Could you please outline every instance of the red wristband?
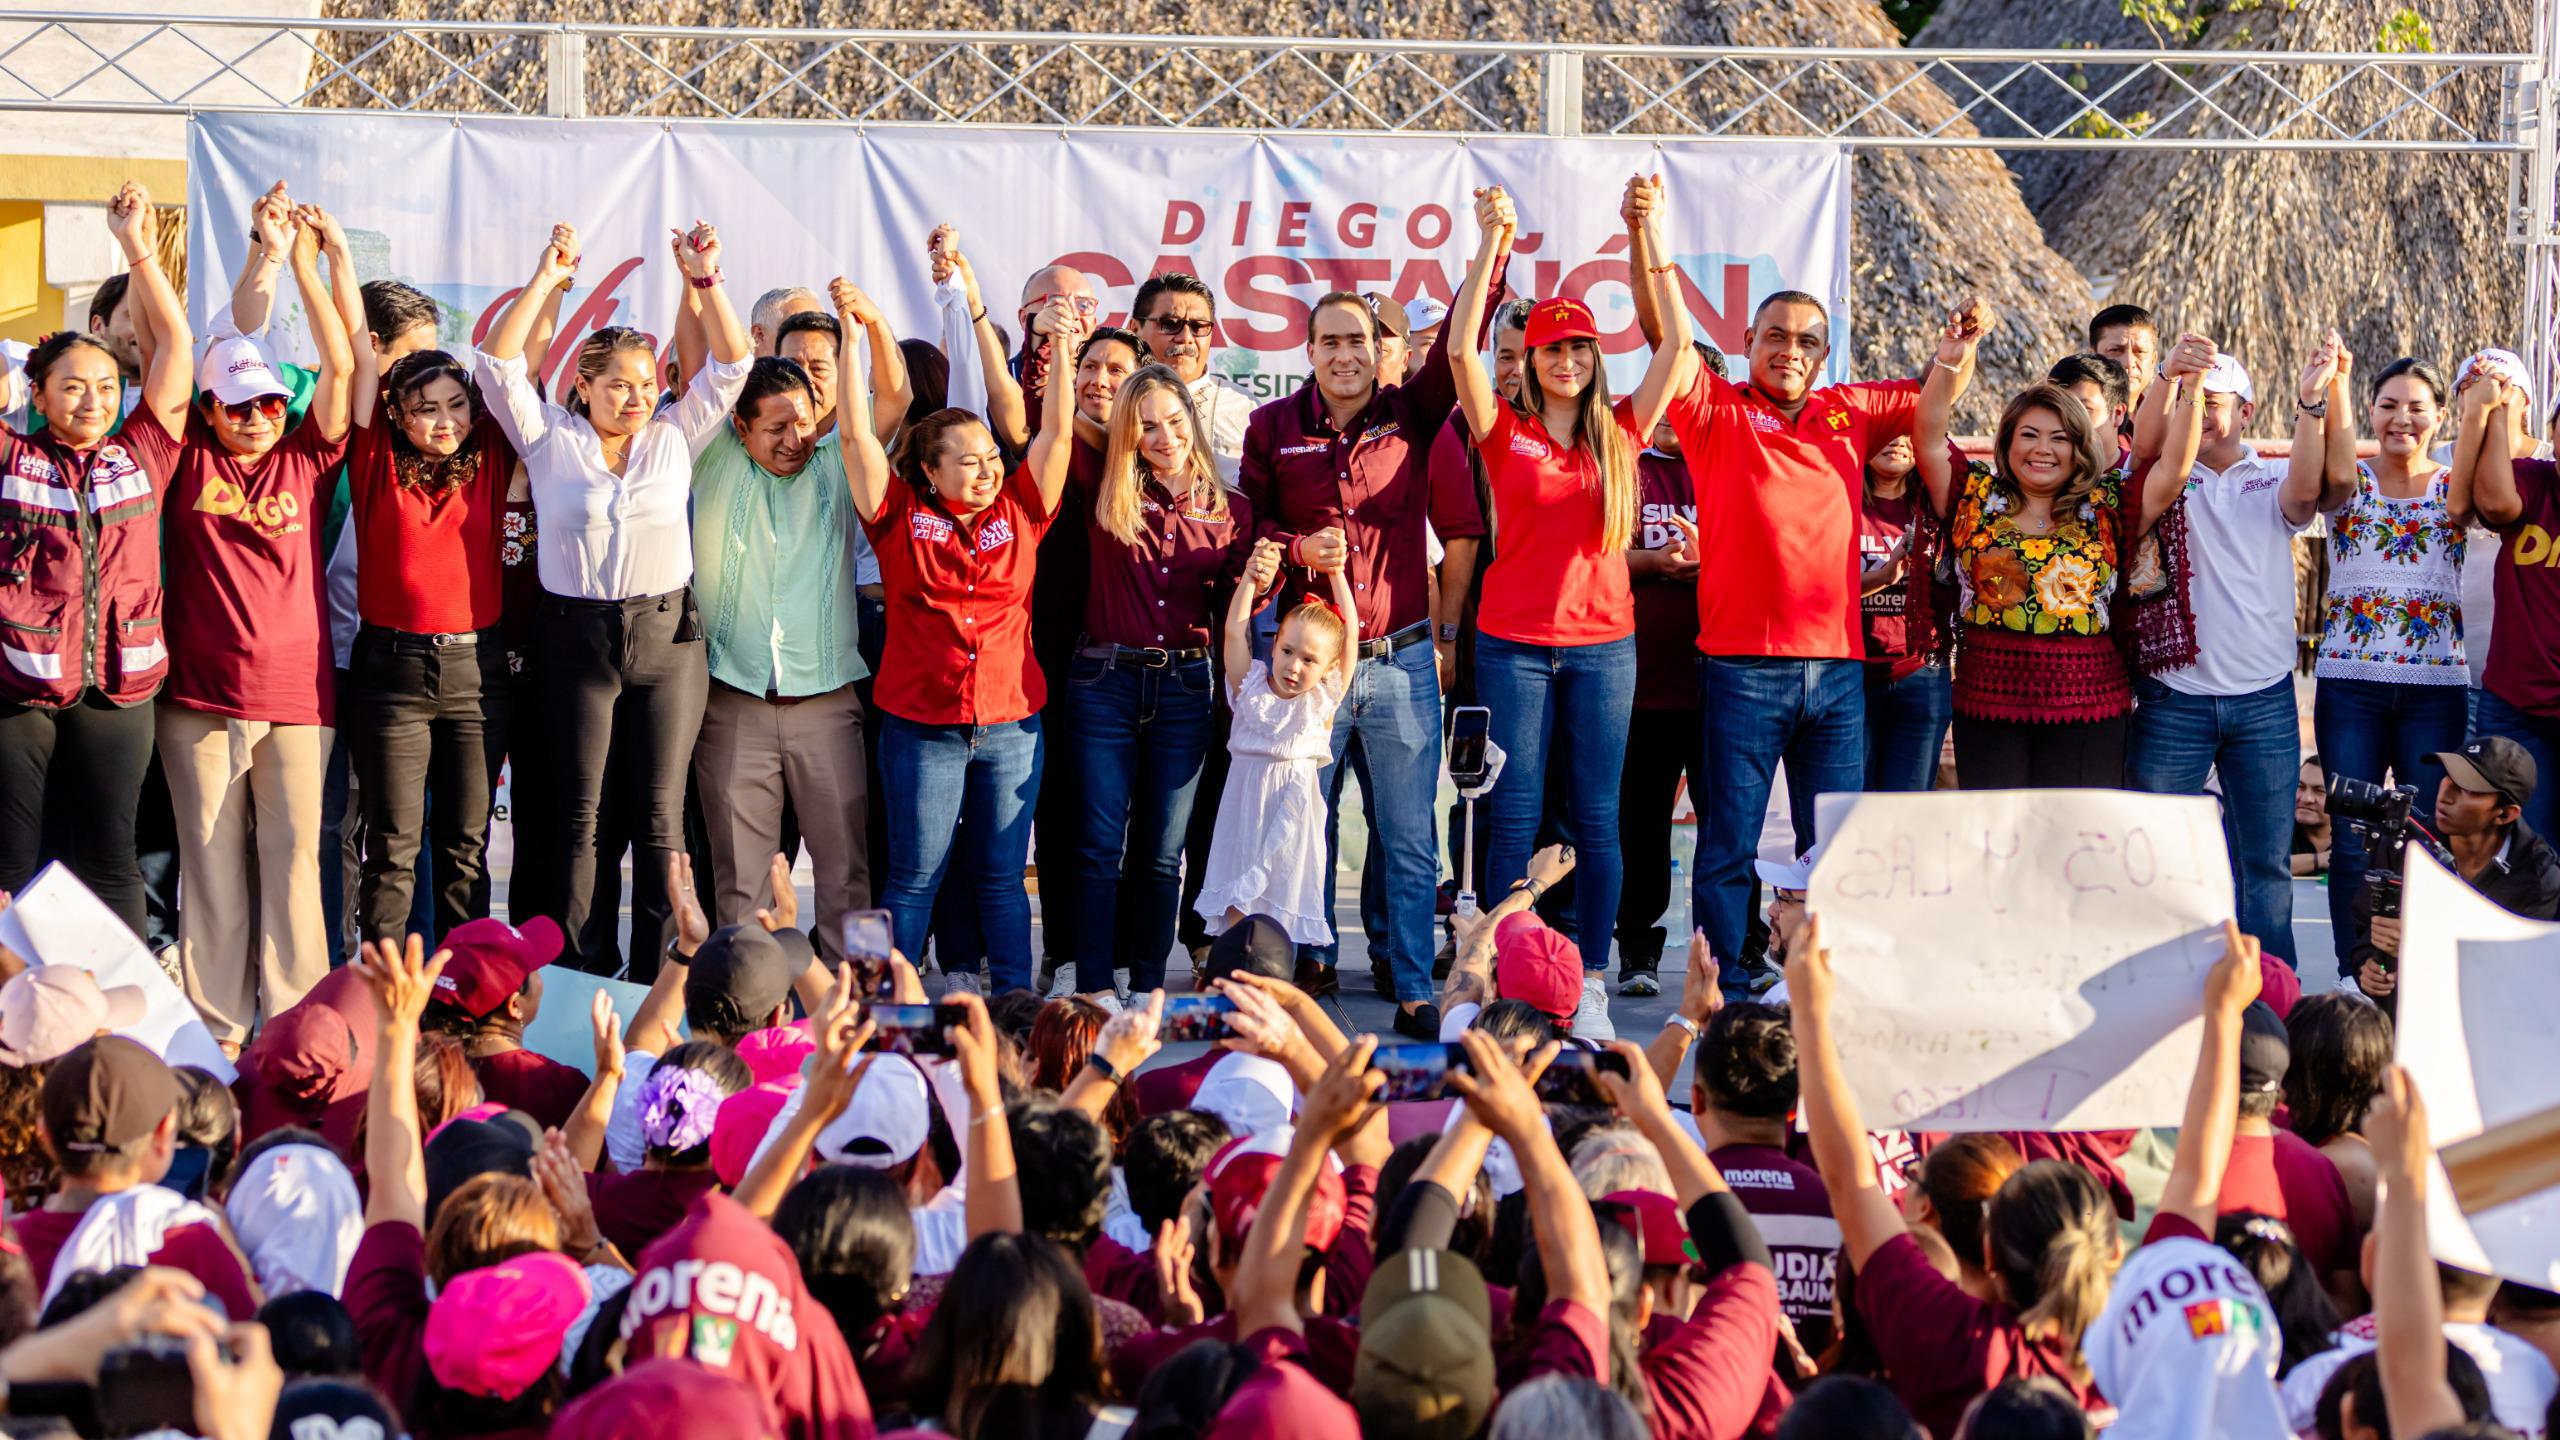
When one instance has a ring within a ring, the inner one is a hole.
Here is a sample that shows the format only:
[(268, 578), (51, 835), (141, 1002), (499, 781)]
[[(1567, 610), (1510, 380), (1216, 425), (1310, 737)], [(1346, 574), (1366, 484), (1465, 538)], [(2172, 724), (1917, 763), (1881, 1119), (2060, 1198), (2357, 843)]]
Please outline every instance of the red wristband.
[(690, 285), (696, 289), (707, 289), (722, 283), (723, 277), (721, 272), (716, 269), (708, 275), (700, 277), (688, 277)]

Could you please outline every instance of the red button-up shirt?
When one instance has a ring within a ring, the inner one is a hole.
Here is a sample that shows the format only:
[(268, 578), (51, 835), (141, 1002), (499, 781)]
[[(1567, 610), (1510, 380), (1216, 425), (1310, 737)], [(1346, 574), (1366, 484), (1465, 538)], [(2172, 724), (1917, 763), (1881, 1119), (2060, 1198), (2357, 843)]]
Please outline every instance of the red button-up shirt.
[(1188, 495), (1178, 498), (1152, 476), (1145, 482), (1140, 501), (1141, 534), (1135, 544), (1124, 544), (1101, 526), (1099, 497), (1091, 498), (1086, 525), (1091, 567), (1084, 619), (1085, 634), (1091, 642), (1142, 648), (1186, 649), (1209, 646), (1219, 623), (1218, 598), (1239, 578), (1253, 539), (1249, 504), (1239, 494), (1224, 492), (1225, 514), (1215, 516)]
[(1794, 422), (1748, 385), (1736, 386), (1703, 369), (1691, 390), (1671, 403), (1666, 417), (1677, 435), (1693, 479), (1700, 546), (1710, 573), (1698, 583), (1699, 650), (1706, 655), (1852, 659), (1864, 656), (1857, 538), (1866, 460), (1894, 437), (1911, 433), (1919, 386), (1911, 379), (1832, 386), (1812, 391)]
[(992, 505), (971, 518), (956, 517), (902, 481), (892, 481), (882, 513), (864, 527), (879, 560), (887, 604), (886, 633), (874, 701), (886, 712), (920, 724), (984, 726), (1016, 722), (1037, 712), (1045, 702), (1045, 680), (1031, 650), (1030, 602), (1039, 543), (1052, 521), (1028, 464), (1015, 469)]
[[(1248, 423), (1239, 477), (1260, 535), (1291, 546), (1299, 537), (1339, 525), (1350, 549), (1347, 567), (1364, 639), (1379, 639), (1429, 618), (1427, 521), (1443, 541), (1484, 536), (1484, 521), (1472, 484), (1434, 483), (1427, 460), (1455, 404), (1455, 386), (1448, 362), (1449, 329), (1445, 327), (1431, 350), (1402, 385), (1379, 387), (1351, 426), (1336, 429), (1315, 383), (1256, 409)], [(1294, 565), (1281, 582), (1299, 591), (1329, 595), (1329, 583)], [(1501, 300), (1498, 284), (1487, 317)]]

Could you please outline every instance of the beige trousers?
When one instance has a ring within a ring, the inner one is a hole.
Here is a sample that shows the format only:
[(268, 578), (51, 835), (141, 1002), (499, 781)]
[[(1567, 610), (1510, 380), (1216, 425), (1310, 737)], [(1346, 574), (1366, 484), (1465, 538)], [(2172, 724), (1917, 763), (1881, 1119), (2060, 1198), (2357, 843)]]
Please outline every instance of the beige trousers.
[(330, 953), (320, 887), (322, 790), (334, 729), (231, 719), (163, 701), (157, 709), (157, 740), (177, 822), (181, 869), (180, 942), (185, 990), (218, 1042), (244, 1043), (258, 1019), (282, 1013), (328, 973)]
[(770, 859), (779, 846), (782, 815), (787, 795), (811, 859), (815, 913), (803, 925), (822, 957), (840, 960), (842, 915), (871, 903), (866, 831), (867, 778), (860, 702), (853, 685), (783, 706), (713, 683), (695, 753), (696, 776), (715, 874), (716, 924), (748, 923), (758, 908), (771, 906)]

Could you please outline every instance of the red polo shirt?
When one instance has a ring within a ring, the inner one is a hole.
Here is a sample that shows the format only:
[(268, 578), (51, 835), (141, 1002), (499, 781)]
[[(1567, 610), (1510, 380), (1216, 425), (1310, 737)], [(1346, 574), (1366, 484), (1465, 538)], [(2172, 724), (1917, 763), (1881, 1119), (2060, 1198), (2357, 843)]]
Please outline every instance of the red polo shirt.
[(1178, 498), (1160, 482), (1149, 477), (1140, 498), (1140, 534), (1135, 544), (1121, 542), (1101, 526), (1098, 498), (1089, 505), (1085, 529), (1089, 540), (1090, 578), (1085, 594), (1084, 631), (1090, 642), (1142, 648), (1187, 649), (1212, 645), (1218, 625), (1217, 596), (1239, 576), (1253, 536), (1249, 506), (1240, 495), (1224, 491), (1224, 514), (1213, 513), (1188, 495)]
[(1697, 587), (1702, 654), (1851, 660), (1862, 656), (1858, 544), (1864, 463), (1878, 447), (1911, 431), (1919, 385), (1911, 379), (1843, 385), (1814, 390), (1793, 422), (1757, 392), (1702, 370), (1691, 389), (1671, 403), (1668, 414), (1693, 478), (1702, 553), (1715, 556), (1716, 580)]
[(1045, 681), (1031, 650), (1030, 602), (1039, 543), (1053, 521), (1028, 464), (1016, 469), (989, 508), (966, 520), (920, 498), (912, 486), (895, 481), (879, 517), (864, 524), (880, 565), (887, 598), (886, 636), (874, 700), (885, 712), (919, 724), (987, 726), (1019, 721), (1037, 712), (1046, 701)]
[[(1624, 550), (1603, 546), (1605, 517), (1599, 468), (1585, 447), (1558, 445), (1540, 420), (1524, 419), (1510, 403), (1498, 403), (1496, 423), (1479, 444), (1496, 518), (1506, 538), (1485, 578), (1478, 620), (1483, 633), (1520, 644), (1563, 646), (1598, 644), (1626, 638), (1635, 632), (1635, 611)], [(1620, 421), (1631, 451), (1643, 449), (1643, 440)]]
[[(1484, 522), (1472, 485), (1432, 475), (1430, 452), (1456, 401), (1447, 356), (1448, 326), (1441, 335), (1405, 384), (1378, 388), (1350, 426), (1336, 429), (1314, 383), (1255, 410), (1248, 424), (1240, 467), (1240, 485), (1250, 503), (1258, 535), (1290, 545), (1305, 535), (1338, 525), (1352, 550), (1347, 565), (1363, 639), (1380, 639), (1429, 618), (1427, 521), (1443, 541), (1484, 536)], [(1293, 565), (1282, 578), (1284, 593), (1330, 593), (1328, 583)]]

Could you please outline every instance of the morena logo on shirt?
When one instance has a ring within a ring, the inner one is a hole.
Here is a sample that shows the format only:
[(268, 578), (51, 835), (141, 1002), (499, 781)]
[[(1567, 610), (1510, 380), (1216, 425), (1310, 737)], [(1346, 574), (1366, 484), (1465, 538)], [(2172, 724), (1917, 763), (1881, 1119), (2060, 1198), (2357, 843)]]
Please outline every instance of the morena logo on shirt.
[(1284, 457), (1323, 454), (1329, 447), (1323, 441), (1292, 446), (1280, 447), (1275, 454)]
[(1536, 460), (1545, 460), (1552, 456), (1552, 448), (1546, 443), (1532, 436), (1515, 432), (1510, 438), (1510, 449), (1513, 454)]
[[(772, 1278), (729, 1262), (687, 1259), (652, 1268), (633, 1283), (619, 1333), (627, 1340), (651, 1317), (674, 1310), (697, 1310), (716, 1317), (733, 1317), (737, 1323), (753, 1327), (785, 1350), (797, 1349), (798, 1329), (792, 1303)], [(705, 1338), (700, 1326), (690, 1327), (696, 1341)]]
[(2164, 1301), (2178, 1308), (2185, 1320), (2190, 1340), (2257, 1329), (2264, 1323), (2259, 1306), (2248, 1293), (2256, 1288), (2254, 1280), (2234, 1263), (2206, 1263), (2170, 1269), (2140, 1291), (2124, 1309), (2118, 1332), (2119, 1340), (2129, 1346), (2161, 1311)]
[(931, 542), (947, 541), (955, 532), (955, 525), (949, 520), (939, 516), (923, 513), (911, 514), (911, 538)]

